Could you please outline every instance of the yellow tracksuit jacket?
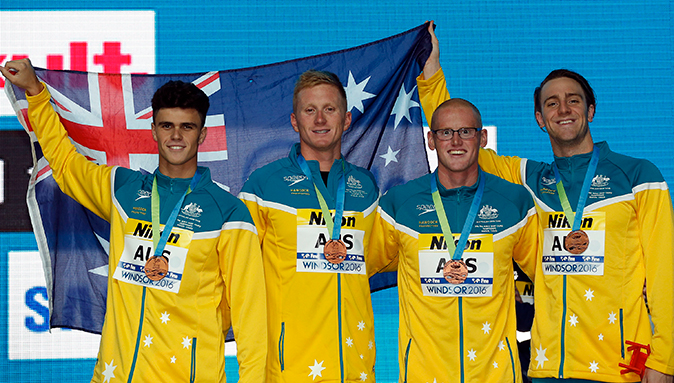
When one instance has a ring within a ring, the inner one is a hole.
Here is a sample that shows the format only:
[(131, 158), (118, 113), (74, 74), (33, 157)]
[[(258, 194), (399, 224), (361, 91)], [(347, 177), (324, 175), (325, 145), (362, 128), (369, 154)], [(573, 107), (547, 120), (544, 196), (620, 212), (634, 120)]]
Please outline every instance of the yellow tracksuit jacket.
[[(225, 382), (224, 363), (224, 342), (226, 333), (232, 325), (238, 348), (240, 382), (264, 382), (264, 368), (266, 360), (266, 306), (262, 262), (255, 228), (246, 207), (238, 200), (211, 182), (209, 169), (199, 167), (202, 177), (196, 187), (186, 198), (166, 247), (169, 252), (169, 275), (157, 282), (149, 282), (142, 268), (152, 251), (150, 194), (154, 175), (145, 175), (128, 169), (94, 164), (76, 151), (50, 102), (50, 93), (45, 89), (41, 94), (29, 98), (28, 116), (56, 181), (65, 193), (111, 224), (107, 305), (99, 353), (92, 382), (170, 382)], [(190, 179), (173, 179), (156, 172), (160, 202), (160, 222), (164, 223), (189, 184)]]
[(327, 262), (323, 254), (323, 244), (330, 239), (312, 181), (305, 176), (296, 160), (301, 150), (298, 142), (292, 149), (288, 157), (275, 161), (253, 172), (245, 184), (239, 196), (247, 205), (258, 229), (262, 250), (268, 297), (269, 350), (267, 382), (374, 382), (375, 343), (373, 317), (368, 279), (370, 273), (374, 268), (368, 267), (369, 257), (366, 251), (379, 195), (373, 176), (366, 170), (340, 160), (335, 161), (329, 173), (327, 186), (322, 182), (317, 161), (307, 161), (316, 184), (334, 215), (336, 189), (343, 168), (345, 172), (345, 205), (340, 234), (347, 247), (348, 259), (338, 265)]

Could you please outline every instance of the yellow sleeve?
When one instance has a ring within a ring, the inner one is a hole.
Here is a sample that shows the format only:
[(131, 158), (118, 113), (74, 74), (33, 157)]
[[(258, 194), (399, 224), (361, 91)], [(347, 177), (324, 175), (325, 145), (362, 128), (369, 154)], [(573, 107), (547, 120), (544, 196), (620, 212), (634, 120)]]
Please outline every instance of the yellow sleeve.
[(431, 125), (431, 121), (432, 115), (436, 108), (446, 100), (450, 99), (450, 96), (446, 86), (446, 82), (443, 70), (440, 69), (428, 79), (423, 79), (423, 74), (420, 74), (417, 78), (417, 83), (420, 101), (425, 116), (429, 126)]
[(674, 375), (674, 309), (674, 217), (670, 194), (664, 182), (662, 188), (645, 190), (635, 194), (638, 209), (637, 216), (640, 226), (640, 239), (642, 244), (646, 271), (646, 293), (653, 326), (652, 353), (647, 360), (646, 366), (657, 371), (670, 375)]
[(221, 271), (225, 281), (225, 298), (230, 312), (232, 327), (237, 345), (237, 358), (239, 366), (239, 383), (265, 382), (267, 352), (267, 309), (265, 284), (261, 252), (258, 238), (254, 231), (253, 225), (246, 222), (228, 222), (223, 229), (218, 246), (218, 252), (220, 259)]
[(366, 260), (367, 264), (368, 277), (380, 272), (384, 272), (397, 271), (398, 261), (399, 241), (398, 234), (389, 216), (379, 207), (378, 207), (370, 237), (368, 248), (368, 256)]
[(521, 170), (522, 159), (514, 156), (501, 156), (491, 149), (480, 149), (478, 160), (480, 166), (483, 171), (493, 174), (512, 183), (519, 184), (523, 184), (522, 177), (522, 168)]
[(267, 224), (266, 213), (267, 215), (267, 209), (264, 207), (259, 205), (258, 201), (258, 197), (252, 194), (243, 192), (239, 194), (238, 198), (244, 202), (250, 213), (256, 227), (259, 240), (259, 246), (261, 246), (266, 234)]
[(541, 258), (542, 254), (542, 229), (539, 224), (539, 219), (535, 207), (531, 207), (526, 224), (520, 232), (520, 237), (513, 250), (513, 257), (520, 267), (527, 275), (531, 281), (535, 281), (534, 277), (537, 264)]
[(112, 208), (111, 179), (112, 167), (96, 164), (88, 160), (81, 154), (77, 152), (58, 116), (50, 103), (51, 96), (45, 84), (43, 91), (39, 94), (34, 96), (27, 96), (28, 104), (28, 116), (30, 123), (34, 130), (45, 157), (49, 163), (54, 178), (61, 190), (86, 208), (105, 220), (109, 220)]

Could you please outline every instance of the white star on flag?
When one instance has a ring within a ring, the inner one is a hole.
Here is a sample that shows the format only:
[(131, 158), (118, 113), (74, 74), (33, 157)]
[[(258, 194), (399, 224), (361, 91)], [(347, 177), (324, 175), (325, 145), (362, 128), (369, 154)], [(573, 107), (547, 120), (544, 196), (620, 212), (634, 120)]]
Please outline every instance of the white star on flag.
[(385, 167), (391, 162), (395, 162), (397, 163), (398, 161), (396, 157), (400, 150), (392, 151), (391, 147), (389, 146), (388, 145), (388, 150), (386, 154), (382, 155), (380, 155), (380, 157), (385, 159), (386, 160)]
[(367, 379), (367, 374), (365, 372), (361, 372), (360, 377), (361, 381), (366, 381)]
[(476, 351), (472, 349), (468, 351), (468, 358), (472, 361), (474, 361), (476, 358)]
[(589, 369), (594, 373), (596, 373), (598, 369), (598, 364), (597, 362), (593, 360), (594, 361), (590, 363)]
[(174, 356), (172, 356), (171, 361), (172, 364), (175, 364), (176, 362), (176, 357)]
[(482, 332), (483, 330), (484, 334), (489, 334), (489, 333), (491, 329), (490, 324), (487, 322), (485, 322), (482, 327)]
[(317, 376), (322, 377), (322, 371), (326, 368), (322, 366), (322, 365), (324, 361), (318, 363), (316, 359), (315, 362), (313, 366), (307, 366), (309, 367), (311, 371), (309, 375), (307, 376), (312, 376), (313, 374), (312, 380), (315, 380), (316, 375)]
[(612, 312), (610, 314), (609, 312), (609, 317), (608, 319), (611, 324), (612, 324), (617, 320), (616, 315), (616, 313)]
[(547, 362), (548, 360), (548, 359), (545, 355), (547, 348), (545, 349), (544, 350), (540, 344), (538, 349), (536, 349), (537, 353), (537, 355), (535, 359), (538, 363), (536, 368), (541, 368), (546, 360)]
[(353, 345), (353, 341), (349, 336), (346, 340), (346, 344), (350, 347), (354, 346)]
[(601, 341), (603, 341), (604, 337), (602, 333), (601, 333), (598, 335), (598, 339)]
[(411, 119), (409, 111), (412, 107), (420, 107), (419, 103), (411, 99), (416, 88), (416, 84), (408, 94), (405, 90), (405, 85), (403, 84), (400, 90), (391, 114), (391, 115), (395, 115), (394, 132), (404, 117), (411, 123)]
[(593, 296), (594, 291), (590, 289), (589, 289), (585, 291), (585, 297), (587, 301), (592, 301), (594, 294)]
[(357, 326), (360, 331), (363, 331), (365, 327), (365, 323), (362, 321), (360, 321)]
[(183, 338), (182, 342), (183, 348), (189, 348), (191, 344), (191, 342), (190, 338), (186, 336), (186, 337)]
[[(107, 264), (102, 266), (88, 270), (88, 272), (105, 277), (109, 276), (108, 275), (108, 266)], [(107, 246), (103, 245), (103, 248), (108, 256), (109, 254), (109, 244), (108, 242)], [(97, 235), (96, 236), (100, 243), (100, 239), (102, 239), (103, 238)]]
[[(98, 267), (97, 268), (89, 269), (88, 272), (108, 278), (108, 264)], [(104, 251), (109, 257), (110, 250), (110, 246), (109, 241), (93, 232)]]
[(575, 327), (578, 323), (578, 318), (575, 314), (571, 314), (569, 320), (570, 326)]
[(368, 348), (371, 349), (374, 347), (374, 344), (371, 340), (368, 344)]
[(503, 341), (500, 341), (498, 347), (500, 351), (504, 350), (505, 349), (505, 345)]
[(493, 363), (493, 365), (494, 369), (498, 368), (498, 364), (495, 360)]
[(165, 324), (166, 323), (169, 321), (170, 321), (169, 315), (171, 315), (166, 312), (165, 312), (161, 314), (161, 322)]
[(149, 346), (153, 343), (152, 340), (153, 338), (149, 334), (145, 337), (144, 342), (145, 347), (151, 347)]
[(110, 378), (115, 378), (114, 371), (115, 370), (117, 366), (114, 365), (114, 359), (109, 363), (111, 364), (105, 363), (105, 370), (101, 374), (105, 377), (104, 382), (110, 382)]
[(364, 355), (360, 354), (360, 358), (363, 359), (364, 359)]
[(359, 83), (356, 83), (355, 79), (351, 71), (349, 71), (349, 74), (347, 86), (344, 88), (346, 93), (348, 106), (347, 107), (347, 111), (350, 111), (354, 108), (358, 109), (362, 114), (364, 111), (363, 101), (370, 98), (375, 97), (375, 95), (364, 91), (364, 89), (371, 77), (371, 76)]

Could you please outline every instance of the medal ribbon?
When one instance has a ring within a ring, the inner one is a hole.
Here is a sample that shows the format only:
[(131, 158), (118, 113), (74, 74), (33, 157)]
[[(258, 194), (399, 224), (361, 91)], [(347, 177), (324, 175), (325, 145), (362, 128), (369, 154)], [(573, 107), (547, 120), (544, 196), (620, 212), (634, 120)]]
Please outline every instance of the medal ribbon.
[(431, 192), (436, 211), (449, 253), (453, 260), (460, 260), (462, 256), (469, 235), (477, 215), (480, 203), (484, 192), (485, 182), (485, 176), (479, 169), (479, 181), (477, 190), (474, 196), (468, 213), (457, 245), (454, 244), (453, 236), (444, 208), (437, 185), (437, 168), (431, 178)]
[(152, 224), (153, 244), (154, 250), (154, 256), (161, 256), (165, 247), (171, 231), (174, 225), (185, 198), (196, 186), (201, 177), (200, 171), (196, 171), (192, 179), (188, 188), (174, 207), (165, 225), (163, 233), (159, 236), (160, 226), (160, 213), (159, 209), (160, 201), (157, 185), (157, 178), (156, 174), (153, 180), (151, 202)]
[[(344, 209), (345, 191), (345, 168), (344, 161), (342, 158), (342, 171), (340, 177), (336, 195), (336, 201), (334, 221), (332, 220), (328, 206), (324, 198), (318, 188), (311, 175), (311, 171), (308, 164), (301, 154), (298, 157), (298, 162), (305, 176), (313, 183), (319, 203), (327, 228), (332, 240), (340, 240), (341, 223)], [(334, 226), (334, 222), (340, 223)]]
[(560, 201), (561, 204), (566, 217), (572, 227), (571, 231), (575, 231), (579, 230), (582, 222), (582, 216), (589, 192), (590, 187), (598, 164), (599, 156), (599, 148), (594, 146), (593, 152), (584, 180), (581, 190), (575, 214), (571, 209), (570, 203), (566, 194), (559, 171), (555, 162), (553, 162), (553, 169), (557, 181), (556, 185)]

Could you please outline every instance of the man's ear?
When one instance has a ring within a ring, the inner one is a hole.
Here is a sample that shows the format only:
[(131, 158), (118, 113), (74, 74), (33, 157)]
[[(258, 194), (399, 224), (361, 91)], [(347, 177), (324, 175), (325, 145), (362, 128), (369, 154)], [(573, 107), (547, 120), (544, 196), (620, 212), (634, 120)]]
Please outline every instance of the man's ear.
[(206, 128), (205, 126), (201, 128), (201, 131), (199, 136), (198, 143), (200, 145), (203, 143), (206, 138), (207, 134), (207, 126)]
[(290, 120), (291, 120), (291, 124), (295, 132), (299, 132), (299, 129), (297, 123), (297, 119), (295, 115), (295, 113), (291, 113)]
[(344, 129), (342, 130), (346, 131), (350, 126), (352, 121), (352, 115), (350, 111), (348, 112), (346, 112), (345, 119)]
[(545, 121), (544, 121), (541, 113), (537, 111), (536, 113), (535, 111), (535, 118), (540, 129), (545, 133), (547, 133), (547, 131), (545, 127)]
[(482, 129), (480, 132), (480, 147), (485, 148), (488, 142), (488, 133), (486, 129), (482, 128)]
[(430, 150), (435, 150), (435, 144), (432, 130), (427, 133), (427, 136), (428, 146)]
[(151, 128), (152, 136), (155, 142), (158, 142), (158, 140), (156, 132), (156, 127), (154, 122), (151, 124)]

